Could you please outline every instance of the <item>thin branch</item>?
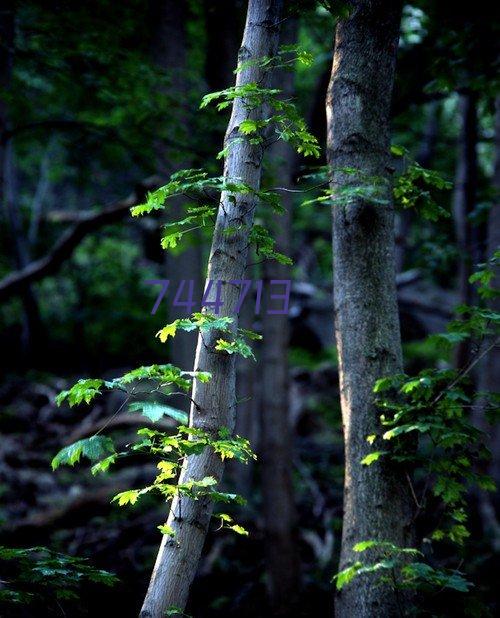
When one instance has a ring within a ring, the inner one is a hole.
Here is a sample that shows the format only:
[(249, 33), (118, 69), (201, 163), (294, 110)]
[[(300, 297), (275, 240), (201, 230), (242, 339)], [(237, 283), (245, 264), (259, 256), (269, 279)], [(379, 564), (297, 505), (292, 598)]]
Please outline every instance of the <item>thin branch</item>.
[(153, 190), (161, 185), (161, 180), (155, 176), (144, 180), (139, 184), (134, 192), (126, 198), (99, 212), (86, 215), (62, 235), (47, 255), (28, 264), (23, 268), (10, 274), (0, 281), (0, 300), (4, 300), (23, 291), (30, 283), (37, 281), (58, 271), (64, 262), (69, 258), (80, 243), (86, 236), (102, 227), (116, 222), (127, 215), (130, 208), (142, 202), (145, 194), (149, 190)]

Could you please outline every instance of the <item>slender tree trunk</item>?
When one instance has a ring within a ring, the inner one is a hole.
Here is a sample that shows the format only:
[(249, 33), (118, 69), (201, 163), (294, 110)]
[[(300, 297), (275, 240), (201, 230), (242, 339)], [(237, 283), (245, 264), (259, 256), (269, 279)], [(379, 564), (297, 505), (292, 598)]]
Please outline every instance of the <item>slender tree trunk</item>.
[[(289, 420), (289, 370), (288, 363), (289, 341), (289, 316), (280, 314), (268, 314), (268, 310), (276, 310), (279, 305), (268, 298), (263, 315), (261, 424), (262, 428), (261, 461), (261, 478), (266, 541), (267, 563), (271, 601), (275, 615), (291, 616), (299, 591), (299, 562), (296, 549), (297, 545), (295, 536), (296, 514), (292, 481), (292, 439)], [(273, 181), (278, 187), (291, 188), (296, 161), (295, 151), (287, 144), (279, 140), (271, 150)], [(277, 250), (289, 256), (291, 252), (291, 233), (292, 199), (290, 193), (282, 192), (282, 201), (285, 211), (283, 215), (274, 217)], [(290, 268), (275, 261), (264, 262), (263, 271), (266, 289), (270, 289), (271, 281), (291, 279)], [(293, 97), (295, 88), (293, 72), (281, 70), (276, 76), (275, 83), (287, 99)], [(297, 20), (289, 19), (283, 27), (281, 41), (282, 45), (293, 45), (297, 39)]]
[[(378, 378), (402, 371), (402, 355), (394, 270), (394, 216), (390, 186), (389, 157), (390, 134), (389, 121), (401, 9), (400, 1), (359, 0), (352, 2), (352, 14), (337, 25), (332, 74), (327, 100), (328, 138), (328, 159), (331, 172), (331, 187), (334, 195), (340, 189), (366, 186), (368, 176), (384, 179), (385, 204), (375, 203), (368, 198), (354, 197), (347, 202), (339, 201), (333, 205), (334, 301), (336, 337), (339, 357), (339, 378), (345, 449), (344, 512), (340, 570), (360, 559), (353, 549), (355, 543), (369, 539), (384, 540), (405, 547), (411, 542), (411, 502), (405, 474), (392, 462), (386, 464), (383, 459), (369, 466), (362, 466), (361, 461), (372, 449), (365, 438), (379, 429), (381, 413), (374, 404), (373, 385)], [(336, 616), (343, 618), (385, 618), (399, 615), (399, 596), (387, 585), (378, 586), (374, 577), (360, 576), (342, 590), (336, 600)], [(345, 167), (358, 170), (357, 174), (346, 174)]]
[[(473, 226), (469, 218), (475, 207), (477, 191), (477, 154), (476, 150), (478, 137), (477, 116), (477, 95), (472, 92), (461, 93), (459, 103), (460, 131), (457, 146), (457, 157), (454, 192), (453, 197), (453, 210), (458, 253), (458, 288), (460, 304), (471, 304), (473, 300), (473, 288), (469, 282), (469, 278), (473, 270), (473, 263), (477, 261), (478, 243), (477, 227)], [(464, 367), (470, 355), (470, 342), (463, 342), (457, 346), (455, 361), (457, 367)]]
[[(175, 532), (175, 538), (163, 537), (140, 617), (161, 618), (169, 606), (184, 608), (188, 599), (189, 589), (196, 572), (213, 508), (212, 502), (207, 498), (196, 500), (176, 498), (171, 507), (168, 522)], [(195, 383), (192, 396), (196, 404), (191, 407), (190, 423), (214, 435), (224, 426), (233, 431), (235, 420), (235, 356), (215, 352), (216, 332), (198, 339), (194, 369), (211, 372), (212, 378), (208, 384)], [(253, 222), (256, 200), (253, 196), (223, 192), (221, 196), (207, 272), (207, 280), (222, 281), (244, 279), (248, 247), (248, 233)], [(260, 187), (263, 151), (263, 145), (252, 144), (239, 133), (239, 124), (250, 115), (255, 120), (265, 117), (262, 105), (249, 113), (243, 99), (235, 99), (225, 139), (226, 145), (232, 142), (224, 166), (225, 179), (238, 178), (256, 190)], [(281, 4), (280, 0), (250, 0), (239, 58), (241, 62), (275, 54), (278, 40)], [(203, 454), (186, 458), (181, 474), (181, 483), (191, 479), (199, 480), (209, 475), (221, 480), (224, 466), (218, 455), (207, 449)], [(249, 83), (269, 84), (269, 74), (255, 63), (238, 73), (236, 83), (242, 85)], [(239, 286), (224, 284), (222, 294), (224, 315), (233, 315), (239, 296)], [(235, 226), (242, 226), (237, 233), (229, 235), (224, 231)]]
[[(220, 91), (234, 84), (234, 59), (237, 55), (241, 31), (244, 25), (244, 2), (240, 0), (204, 0), (205, 29), (207, 34), (205, 65), (205, 75), (208, 91)], [(258, 370), (255, 363), (250, 363), (242, 357), (237, 357), (236, 362), (237, 417), (235, 430), (237, 434), (248, 439), (256, 452), (259, 448), (259, 435), (258, 408), (260, 401), (260, 387), (257, 376)], [(255, 465), (252, 461), (243, 467), (238, 461), (230, 461), (228, 465), (228, 475), (243, 497), (249, 498)], [(254, 308), (249, 301), (242, 306), (239, 319), (242, 326), (251, 329), (254, 319)], [(208, 129), (209, 140), (220, 142), (221, 135), (215, 126), (212, 130)], [(247, 279), (253, 279), (254, 268), (248, 268), (246, 274)]]

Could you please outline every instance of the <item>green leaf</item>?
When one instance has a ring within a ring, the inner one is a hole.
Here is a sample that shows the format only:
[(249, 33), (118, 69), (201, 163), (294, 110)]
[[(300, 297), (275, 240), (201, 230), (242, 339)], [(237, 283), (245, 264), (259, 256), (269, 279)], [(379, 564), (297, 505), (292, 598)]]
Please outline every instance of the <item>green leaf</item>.
[(372, 548), (378, 545), (378, 542), (374, 540), (366, 540), (368, 541), (363, 541), (355, 544), (353, 547), (353, 551), (358, 552), (362, 552)]
[(233, 341), (228, 341), (223, 339), (219, 339), (216, 341), (215, 350), (229, 354), (233, 354), (236, 353), (241, 355), (242, 357), (247, 358), (252, 357), (255, 361), (255, 357), (252, 350), (249, 345), (244, 342), (241, 338), (238, 338)]
[(246, 135), (257, 132), (259, 126), (257, 122), (257, 121), (250, 119), (246, 119), (240, 123), (239, 128), (240, 132)]
[(83, 402), (89, 404), (95, 396), (101, 393), (100, 389), (104, 384), (104, 380), (100, 379), (80, 379), (77, 383), (68, 390), (63, 391), (57, 395), (55, 400), (57, 405), (59, 406), (66, 400), (68, 401), (70, 408)]
[(113, 453), (104, 459), (93, 465), (91, 469), (91, 474), (95, 475), (101, 472), (103, 473), (107, 471), (116, 461), (118, 457), (118, 453)]
[(174, 337), (176, 333), (177, 328), (177, 324), (178, 323), (174, 322), (166, 326), (156, 333), (156, 337), (158, 337), (162, 343), (166, 342), (169, 336)]
[(405, 148), (401, 146), (393, 144), (390, 148), (391, 154), (395, 155), (400, 157), (406, 154), (406, 152), (407, 152)]
[(353, 565), (341, 571), (332, 578), (332, 582), (336, 580), (336, 588), (340, 591), (344, 586), (348, 584), (353, 580), (360, 568), (364, 567), (361, 562), (355, 562)]
[(368, 466), (375, 462), (376, 461), (382, 456), (389, 453), (387, 452), (389, 451), (374, 451), (365, 456), (361, 461), (362, 466), (363, 465)]
[(166, 524), (163, 524), (158, 526), (158, 528), (162, 534), (170, 537), (174, 537), (176, 533), (174, 529), (170, 526)]
[(111, 438), (99, 435), (96, 435), (89, 438), (78, 441), (60, 450), (53, 459), (51, 463), (53, 471), (61, 465), (69, 465), (73, 466), (75, 463), (79, 462), (82, 456), (86, 457), (91, 460), (96, 460), (114, 453), (114, 445)]
[(129, 504), (135, 505), (141, 494), (141, 490), (130, 489), (122, 492), (118, 494), (113, 497), (112, 502), (118, 502), (119, 506), (123, 506)]
[(135, 402), (129, 405), (129, 411), (134, 412), (139, 411), (153, 422), (157, 422), (166, 415), (181, 423), (185, 424), (188, 422), (189, 418), (187, 414), (181, 410), (167, 405), (156, 402)]

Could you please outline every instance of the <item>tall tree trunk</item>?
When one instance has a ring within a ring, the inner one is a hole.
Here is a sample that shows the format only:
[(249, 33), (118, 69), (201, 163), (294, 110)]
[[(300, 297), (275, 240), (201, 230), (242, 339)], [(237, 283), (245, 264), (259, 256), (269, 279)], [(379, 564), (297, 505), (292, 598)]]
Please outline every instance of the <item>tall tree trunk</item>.
[[(192, 500), (182, 497), (182, 517), (180, 510), (180, 497), (173, 500), (168, 520), (175, 533), (174, 539), (165, 536), (162, 541), (140, 617), (160, 618), (170, 606), (185, 608), (191, 583), (195, 575), (213, 508), (212, 502), (207, 498)], [(190, 424), (215, 436), (221, 427), (235, 428), (235, 356), (215, 352), (217, 332), (198, 339), (194, 369), (211, 372), (213, 378), (206, 384), (196, 382), (193, 388), (193, 403), (190, 413)], [(225, 281), (244, 279), (248, 248), (248, 235), (253, 222), (256, 200), (253, 196), (223, 192), (221, 196), (214, 232), (206, 280)], [(260, 188), (263, 146), (242, 138), (238, 126), (249, 114), (244, 101), (238, 97), (234, 102), (225, 140), (227, 146), (231, 143), (225, 163), (223, 176), (227, 179), (240, 179), (254, 189)], [(281, 0), (249, 0), (247, 18), (239, 58), (241, 62), (275, 54), (278, 41)], [(218, 455), (207, 449), (200, 455), (186, 458), (180, 477), (181, 483), (191, 479), (199, 480), (207, 476), (221, 480), (224, 465)], [(237, 74), (236, 84), (258, 83), (264, 86), (269, 84), (270, 75), (257, 64), (251, 64)], [(224, 315), (233, 315), (239, 296), (238, 286), (225, 284), (222, 292)], [(263, 105), (249, 113), (255, 121), (264, 118)], [(235, 226), (242, 226), (237, 233), (229, 235), (224, 231)], [(236, 318), (233, 327), (238, 327)]]
[[(333, 206), (334, 298), (336, 338), (339, 358), (339, 376), (345, 450), (344, 512), (340, 569), (344, 569), (360, 558), (352, 549), (357, 542), (370, 539), (389, 541), (399, 546), (407, 546), (411, 539), (411, 501), (404, 473), (392, 462), (379, 462), (364, 467), (360, 460), (372, 450), (365, 438), (378, 430), (380, 412), (374, 404), (373, 386), (378, 378), (402, 372), (402, 355), (394, 270), (394, 216), (390, 186), (389, 157), (390, 134), (389, 121), (401, 9), (400, 1), (358, 0), (351, 3), (351, 15), (337, 25), (332, 73), (327, 100), (328, 137), (328, 156), (333, 194), (342, 189), (366, 186), (367, 178), (378, 177), (388, 182), (382, 187), (386, 204), (374, 203), (369, 198), (353, 197), (348, 202), (340, 201)], [(398, 615), (399, 596), (387, 585), (378, 586), (371, 576), (360, 576), (342, 590), (336, 600), (336, 615), (342, 618), (374, 618)], [(345, 167), (358, 170), (357, 174), (345, 173)]]
[[(262, 370), (262, 410), (261, 414), (262, 440), (260, 453), (261, 459), (261, 478), (267, 557), (271, 602), (275, 615), (291, 616), (297, 599), (300, 577), (295, 535), (296, 517), (292, 479), (292, 437), (289, 424), (289, 370), (288, 363), (289, 341), (289, 316), (280, 314), (269, 314), (268, 310), (277, 310), (276, 303), (268, 299), (263, 315)], [(273, 181), (278, 187), (291, 188), (296, 162), (296, 155), (291, 146), (279, 140), (271, 151)], [(282, 198), (284, 214), (274, 218), (277, 250), (288, 256), (291, 252), (291, 230), (292, 202), (291, 193), (284, 192)], [(264, 262), (263, 273), (266, 287), (268, 290), (272, 280), (290, 280), (290, 268), (273, 261)], [(276, 74), (275, 84), (287, 98), (293, 98), (295, 87), (294, 72), (282, 70)], [(298, 25), (296, 20), (290, 18), (282, 28), (281, 44), (292, 45), (296, 43)]]
[[(234, 84), (234, 59), (237, 55), (241, 31), (244, 25), (245, 9), (243, 0), (204, 0), (205, 29), (207, 34), (205, 65), (205, 75), (208, 91), (220, 91)], [(251, 363), (239, 356), (236, 360), (236, 377), (237, 407), (235, 432), (239, 435), (248, 439), (256, 452), (259, 447), (259, 434), (258, 409), (260, 397), (260, 391), (255, 363)], [(240, 494), (246, 498), (250, 496), (254, 467), (253, 461), (244, 466), (237, 461), (229, 461), (228, 466), (228, 475)], [(240, 322), (243, 327), (251, 329), (254, 319), (254, 309), (249, 302), (243, 304), (240, 313)], [(221, 135), (217, 128), (207, 129), (208, 140), (220, 142)], [(246, 274), (248, 280), (254, 276), (254, 269), (248, 268)]]
[[(457, 146), (457, 158), (453, 199), (453, 210), (458, 253), (458, 288), (460, 304), (471, 304), (473, 300), (473, 289), (469, 281), (473, 268), (473, 263), (477, 261), (478, 243), (477, 227), (473, 226), (469, 218), (475, 207), (477, 191), (477, 154), (476, 150), (478, 137), (477, 102), (477, 93), (467, 91), (460, 95), (459, 105), (460, 131)], [(470, 345), (467, 341), (457, 345), (455, 361), (457, 367), (463, 367), (467, 362), (470, 355)]]

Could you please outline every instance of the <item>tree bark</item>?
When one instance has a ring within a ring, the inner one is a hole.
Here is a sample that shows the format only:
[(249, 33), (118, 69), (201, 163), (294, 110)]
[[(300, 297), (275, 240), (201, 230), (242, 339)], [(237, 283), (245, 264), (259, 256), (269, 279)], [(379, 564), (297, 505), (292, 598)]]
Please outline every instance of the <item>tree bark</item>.
[[(288, 363), (289, 341), (289, 316), (281, 314), (268, 314), (268, 310), (276, 310), (280, 305), (267, 298), (263, 316), (261, 425), (262, 429), (261, 460), (261, 481), (266, 542), (267, 566), (272, 609), (275, 615), (291, 616), (299, 593), (299, 562), (296, 549), (297, 541), (295, 533), (296, 517), (292, 479), (293, 460), (292, 455), (292, 437), (289, 424), (289, 370)], [(291, 188), (296, 164), (295, 151), (287, 144), (279, 140), (271, 150), (273, 181), (278, 187)], [(284, 214), (273, 217), (277, 251), (290, 255), (291, 243), (292, 193), (282, 192), (282, 204), (285, 210)], [(275, 261), (266, 261), (263, 266), (264, 286), (269, 290), (271, 281), (291, 279), (290, 268)], [(295, 90), (294, 75), (292, 71), (280, 70), (276, 75), (275, 86), (280, 88), (287, 99), (292, 98)], [(291, 45), (296, 43), (298, 25), (296, 20), (290, 18), (282, 28), (281, 45)]]
[[(195, 500), (176, 497), (171, 506), (168, 522), (175, 532), (175, 538), (163, 537), (141, 613), (142, 618), (160, 618), (171, 605), (183, 609), (188, 599), (189, 589), (196, 572), (213, 508), (212, 502), (206, 497)], [(232, 432), (235, 421), (235, 356), (215, 351), (217, 332), (198, 339), (194, 370), (210, 371), (212, 378), (207, 384), (195, 383), (192, 396), (194, 401), (190, 413), (190, 424), (215, 435), (221, 427), (228, 427)], [(252, 195), (232, 194), (224, 192), (221, 196), (214, 232), (207, 273), (207, 280), (226, 282), (232, 280), (243, 279), (247, 260), (248, 236), (253, 220), (257, 200)], [(263, 151), (263, 146), (241, 138), (238, 125), (249, 116), (257, 120), (264, 117), (263, 105), (249, 113), (242, 99), (238, 98), (234, 102), (225, 140), (226, 144), (232, 143), (225, 162), (224, 175), (226, 179), (238, 178), (256, 190), (260, 187)], [(281, 0), (250, 0), (242, 43), (238, 58), (240, 62), (265, 56), (273, 56), (277, 49)], [(224, 465), (218, 455), (207, 449), (200, 455), (186, 458), (180, 477), (180, 482), (212, 476), (220, 481)], [(235, 84), (257, 83), (268, 86), (270, 74), (257, 65), (251, 65), (238, 73)], [(239, 296), (238, 286), (225, 283), (222, 287), (223, 315), (233, 315)], [(241, 226), (237, 233), (229, 235), (224, 231), (233, 226)], [(238, 327), (236, 315), (233, 327)]]
[[(387, 203), (375, 203), (367, 197), (353, 197), (347, 202), (333, 203), (334, 297), (336, 339), (339, 358), (339, 378), (345, 449), (344, 509), (340, 570), (361, 558), (352, 548), (358, 542), (370, 539), (388, 541), (403, 547), (411, 542), (411, 500), (404, 472), (383, 459), (369, 466), (363, 466), (360, 460), (373, 449), (365, 439), (380, 428), (380, 412), (374, 404), (373, 386), (378, 378), (402, 372), (402, 352), (396, 294), (394, 259), (394, 212), (390, 184), (389, 157), (390, 133), (389, 122), (401, 10), (400, 1), (358, 0), (351, 3), (351, 15), (337, 25), (332, 74), (327, 100), (328, 157), (333, 195), (340, 189), (365, 187), (369, 176), (385, 180), (381, 190)], [(343, 618), (371, 618), (397, 616), (400, 612), (398, 595), (388, 585), (377, 585), (376, 577), (360, 576), (342, 590), (336, 601), (336, 616)], [(355, 168), (359, 173), (347, 174), (344, 168)]]

